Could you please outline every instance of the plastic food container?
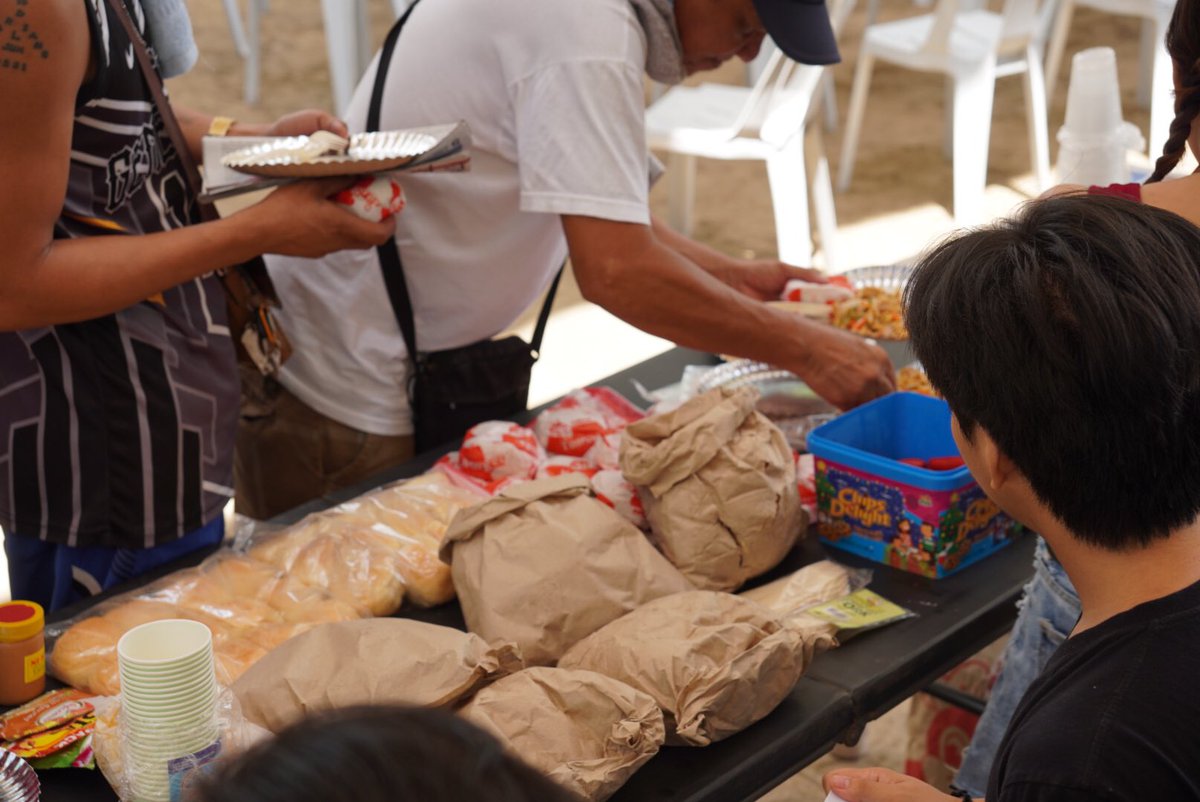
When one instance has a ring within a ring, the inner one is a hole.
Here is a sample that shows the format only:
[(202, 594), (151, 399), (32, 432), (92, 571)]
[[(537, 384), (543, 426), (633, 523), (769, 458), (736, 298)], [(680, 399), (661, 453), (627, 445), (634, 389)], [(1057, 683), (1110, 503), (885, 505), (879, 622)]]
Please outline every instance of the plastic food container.
[(945, 577), (1009, 543), (1019, 526), (986, 497), (965, 466), (942, 471), (908, 465), (899, 460), (958, 456), (951, 431), (949, 406), (942, 400), (913, 393), (894, 393), (859, 407), (819, 427), (808, 436), (808, 445), (815, 458), (819, 535), (826, 543), (870, 559), (928, 577)]

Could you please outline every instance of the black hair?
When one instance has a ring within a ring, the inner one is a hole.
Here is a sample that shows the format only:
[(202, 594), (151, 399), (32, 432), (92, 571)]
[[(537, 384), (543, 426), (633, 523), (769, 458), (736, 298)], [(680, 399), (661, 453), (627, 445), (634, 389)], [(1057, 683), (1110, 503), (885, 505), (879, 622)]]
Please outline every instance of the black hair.
[(1029, 202), (1015, 218), (953, 237), (922, 258), (905, 292), (906, 320), (915, 352), (969, 439), (980, 425), (1021, 471), (1038, 497), (1079, 539), (1117, 552), (1145, 544), (1193, 521), (1200, 510), (1200, 229), (1173, 213), (1118, 198), (1078, 195)]
[(1195, 0), (1177, 0), (1165, 37), (1166, 48), (1174, 64), (1178, 80), (1175, 102), (1176, 113), (1169, 130), (1169, 136), (1153, 173), (1145, 183), (1154, 183), (1166, 177), (1182, 158), (1193, 122), (1200, 113), (1200, 7)]
[(466, 720), (442, 710), (381, 706), (348, 708), (317, 714), (302, 720), (220, 767), (199, 782), (190, 799), (194, 802), (394, 802), (398, 800), (444, 802), (580, 802), (579, 798), (507, 753), (496, 739)]

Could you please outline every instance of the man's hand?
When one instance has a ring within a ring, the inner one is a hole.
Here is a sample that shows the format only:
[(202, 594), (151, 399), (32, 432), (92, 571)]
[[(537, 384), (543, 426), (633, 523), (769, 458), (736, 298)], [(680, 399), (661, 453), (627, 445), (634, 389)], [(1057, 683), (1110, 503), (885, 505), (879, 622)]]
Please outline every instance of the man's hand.
[(811, 346), (806, 364), (800, 368), (784, 365), (798, 374), (819, 395), (840, 409), (850, 409), (894, 390), (896, 383), (893, 367), (886, 353), (876, 345), (864, 338), (827, 326), (815, 327), (820, 333)]
[(817, 283), (827, 283), (828, 279), (824, 273), (816, 269), (800, 268), (775, 260), (733, 260), (731, 267), (718, 273), (719, 277), (732, 288), (756, 300), (767, 301), (780, 299), (788, 280), (797, 279)]
[(847, 802), (957, 802), (955, 798), (941, 792), (920, 780), (883, 768), (840, 769), (829, 772), (823, 778), (824, 789), (841, 797)]
[(282, 116), (272, 124), (266, 128), (265, 135), (272, 136), (294, 136), (307, 135), (319, 130), (325, 130), (343, 137), (348, 137), (349, 133), (345, 122), (330, 113), (317, 109), (306, 109)]
[(394, 233), (395, 218), (376, 223), (361, 219), (342, 205), (330, 201), (328, 197), (353, 184), (356, 178), (350, 177), (301, 181), (280, 187), (261, 202), (233, 216), (250, 215), (261, 233), (259, 241), (261, 252), (315, 258), (334, 251), (372, 247), (386, 242)]

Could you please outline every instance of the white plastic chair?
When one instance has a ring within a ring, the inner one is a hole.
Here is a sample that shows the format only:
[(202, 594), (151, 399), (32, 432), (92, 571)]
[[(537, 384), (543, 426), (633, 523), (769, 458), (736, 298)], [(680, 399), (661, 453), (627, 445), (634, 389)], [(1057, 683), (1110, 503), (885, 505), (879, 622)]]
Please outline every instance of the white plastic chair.
[[(344, 114), (357, 84), (373, 57), (373, 51), (368, 25), (366, 0), (321, 0), (334, 103), (337, 113)], [(412, 0), (389, 0), (395, 17), (399, 18), (407, 9)]]
[(864, 34), (852, 90), (839, 173), (839, 189), (845, 190), (851, 181), (873, 66), (877, 59), (915, 70), (943, 73), (948, 79), (948, 101), (952, 108), (949, 121), (953, 167), (953, 210), (956, 221), (962, 225), (981, 222), (992, 111), (996, 78), (1023, 73), (1030, 144), (1034, 171), (1040, 189), (1048, 186), (1050, 179), (1045, 84), (1036, 40), (1038, 0), (1006, 0), (1002, 15), (984, 10), (959, 11), (959, 0), (940, 0), (934, 13), (869, 26)]
[[(645, 116), (649, 146), (669, 152), (668, 170), (669, 224), (682, 233), (691, 234), (697, 157), (728, 160), (761, 160), (766, 163), (775, 219), (779, 259), (796, 265), (811, 265), (813, 253), (809, 205), (810, 192), (827, 268), (837, 267), (837, 226), (830, 174), (819, 126), (808, 125), (820, 105), (814, 102), (825, 71), (823, 67), (796, 64), (766, 40), (762, 54), (748, 66), (748, 76), (756, 78), (750, 87), (709, 84), (673, 87), (649, 107)], [(854, 0), (838, 0), (830, 5), (834, 31), (839, 31)], [(806, 159), (806, 136), (812, 140), (815, 169), (810, 179)]]
[(1047, 49), (1045, 67), (1048, 101), (1053, 97), (1075, 6), (1083, 6), (1111, 14), (1137, 17), (1143, 19), (1143, 28), (1138, 99), (1140, 103), (1150, 107), (1150, 121), (1147, 139), (1149, 157), (1157, 156), (1169, 135), (1170, 126), (1174, 116), (1172, 63), (1164, 43), (1165, 35), (1176, 0), (1061, 0)]
[(244, 75), (244, 100), (249, 105), (254, 105), (259, 99), (261, 87), (261, 54), (260, 41), (261, 17), (267, 12), (267, 0), (247, 0), (247, 17), (244, 23), (237, 0), (222, 0), (235, 50), (245, 62)]

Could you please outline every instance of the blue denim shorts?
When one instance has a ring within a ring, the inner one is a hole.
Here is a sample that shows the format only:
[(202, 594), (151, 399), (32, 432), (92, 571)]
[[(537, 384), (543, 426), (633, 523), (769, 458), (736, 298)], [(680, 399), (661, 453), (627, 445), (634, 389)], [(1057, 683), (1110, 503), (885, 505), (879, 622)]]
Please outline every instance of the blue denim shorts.
[(1036, 545), (1034, 563), (1035, 572), (1018, 603), (1019, 613), (1008, 643), (1002, 655), (1000, 672), (953, 784), (977, 798), (984, 797), (993, 760), (1013, 714), (1024, 693), (1077, 623), (1081, 612), (1080, 602), (1070, 579), (1040, 536)]

